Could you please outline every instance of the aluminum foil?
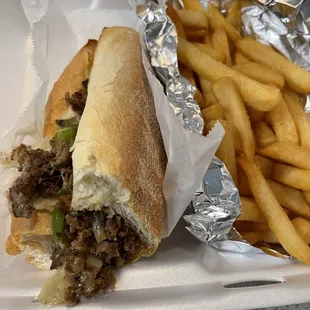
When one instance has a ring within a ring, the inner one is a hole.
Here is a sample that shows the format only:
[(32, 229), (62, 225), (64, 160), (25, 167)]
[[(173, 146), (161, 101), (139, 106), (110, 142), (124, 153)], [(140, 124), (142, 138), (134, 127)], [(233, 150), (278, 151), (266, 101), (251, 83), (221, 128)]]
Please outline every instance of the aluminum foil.
[(177, 52), (177, 36), (175, 27), (167, 15), (166, 15), (164, 2), (160, 4), (154, 0), (146, 0), (144, 1), (130, 1), (131, 6), (136, 8), (136, 12), (144, 27), (143, 31), (145, 44), (150, 56), (151, 64), (157, 76), (163, 85), (167, 96), (168, 101), (182, 126), (189, 131), (202, 134), (204, 125), (203, 119), (200, 110), (199, 106), (193, 97), (197, 89), (191, 83), (181, 76), (178, 69)]
[(197, 191), (190, 207), (190, 214), (184, 216), (185, 221), (189, 224), (186, 228), (198, 239), (202, 242), (209, 243), (222, 250), (226, 250), (240, 252), (247, 252), (251, 247), (232, 226), (236, 219), (241, 213), (241, 205), (238, 190), (235, 185), (230, 174), (220, 159), (214, 158), (211, 163), (203, 179), (200, 187)]
[[(188, 225), (187, 229), (198, 239), (219, 249), (237, 252), (242, 252), (253, 251), (259, 253), (267, 253), (282, 258), (288, 259), (291, 257), (287, 253), (277, 247), (271, 248), (262, 244), (261, 250), (255, 248), (248, 244), (232, 226), (234, 222), (241, 212), (240, 202), (237, 189), (224, 165), (215, 158), (207, 171), (192, 203), (190, 214), (183, 216)], [(283, 54), (293, 62), (310, 71), (310, 0), (291, 0), (265, 1), (261, 0), (260, 2), (254, 2), (242, 9), (242, 21), (243, 35), (250, 35), (265, 44), (269, 44)], [(227, 14), (227, 10), (230, 6), (233, 0), (226, 0), (220, 1), (212, 0), (212, 4), (216, 4), (223, 14)], [(306, 108), (310, 108), (310, 101), (308, 96)], [(207, 6), (207, 1), (201, 1), (206, 8)]]

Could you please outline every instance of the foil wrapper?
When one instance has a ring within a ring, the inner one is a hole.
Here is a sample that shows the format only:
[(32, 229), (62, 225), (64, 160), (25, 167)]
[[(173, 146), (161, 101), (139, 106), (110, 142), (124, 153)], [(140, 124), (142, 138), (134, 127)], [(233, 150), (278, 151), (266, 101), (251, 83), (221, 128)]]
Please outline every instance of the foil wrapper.
[(241, 205), (238, 191), (228, 171), (223, 162), (214, 157), (198, 189), (190, 207), (190, 215), (184, 215), (185, 221), (190, 225), (185, 228), (190, 232), (198, 239), (202, 242), (209, 243), (222, 250), (242, 252), (247, 252), (251, 247), (232, 226), (236, 219), (241, 213)]
[(204, 123), (199, 106), (193, 97), (197, 89), (191, 83), (180, 75), (178, 67), (177, 52), (177, 35), (175, 27), (168, 16), (166, 15), (164, 3), (159, 3), (154, 0), (146, 0), (143, 4), (135, 3), (131, 3), (132, 7), (135, 7), (137, 15), (144, 26), (143, 32), (144, 38), (144, 43), (150, 56), (151, 64), (157, 76), (163, 85), (170, 105), (182, 126), (187, 130), (191, 132), (202, 134)]
[[(260, 250), (249, 245), (234, 228), (233, 224), (242, 211), (237, 189), (224, 165), (218, 159), (214, 159), (206, 173), (192, 203), (189, 214), (184, 216), (188, 230), (199, 240), (221, 250), (226, 250), (240, 253), (247, 252), (265, 253), (286, 259), (292, 258), (282, 249), (261, 243)], [(249, 35), (264, 44), (272, 45), (277, 50), (293, 62), (310, 71), (310, 0), (262, 0), (253, 2), (249, 5), (242, 8), (242, 29), (243, 35)], [(209, 0), (214, 4), (225, 14), (233, 1), (229, 0), (220, 1)], [(310, 109), (310, 96), (307, 97), (306, 111)], [(208, 1), (202, 0), (201, 2), (207, 9)]]

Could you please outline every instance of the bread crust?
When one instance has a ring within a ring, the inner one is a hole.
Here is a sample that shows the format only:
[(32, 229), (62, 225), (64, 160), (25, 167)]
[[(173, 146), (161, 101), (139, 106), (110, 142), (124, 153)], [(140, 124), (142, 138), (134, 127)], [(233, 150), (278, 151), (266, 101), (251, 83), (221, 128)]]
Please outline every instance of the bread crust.
[(53, 87), (48, 99), (45, 109), (45, 119), (43, 131), (43, 137), (53, 137), (56, 132), (56, 125), (55, 121), (62, 118), (70, 108), (69, 104), (65, 100), (65, 93), (73, 94), (82, 88), (82, 82), (88, 79), (90, 74), (96, 46), (97, 44), (97, 40), (89, 40), (87, 44), (81, 48), (63, 72)]
[[(11, 234), (7, 240), (6, 245), (6, 252), (11, 255), (17, 255), (22, 252), (26, 252), (26, 260), (41, 269), (48, 270), (49, 268), (49, 263), (48, 258), (52, 249), (48, 246), (52, 236), (51, 219), (51, 215), (48, 211), (37, 210), (33, 212), (31, 219), (21, 218), (17, 218), (11, 213)], [(38, 260), (33, 253), (47, 256), (43, 264), (42, 260)]]
[[(134, 227), (142, 237), (146, 240), (150, 247), (143, 255), (151, 255), (156, 249), (161, 239), (164, 211), (164, 201), (162, 187), (166, 163), (166, 156), (159, 126), (157, 121), (152, 93), (143, 67), (139, 34), (130, 28), (118, 27), (104, 29), (98, 42), (88, 87), (87, 103), (79, 125), (73, 156), (74, 184), (72, 208), (79, 210), (95, 208), (95, 204), (90, 205), (90, 199), (80, 199), (80, 193), (85, 196), (85, 187), (79, 186), (87, 183), (90, 175), (112, 184), (118, 184), (119, 190), (116, 196), (117, 201), (111, 202), (111, 206), (116, 203), (120, 203), (124, 210), (122, 216), (129, 221), (135, 221)], [(97, 200), (98, 206), (108, 202)], [(120, 192), (124, 194), (122, 199)], [(90, 195), (94, 194), (90, 190)]]

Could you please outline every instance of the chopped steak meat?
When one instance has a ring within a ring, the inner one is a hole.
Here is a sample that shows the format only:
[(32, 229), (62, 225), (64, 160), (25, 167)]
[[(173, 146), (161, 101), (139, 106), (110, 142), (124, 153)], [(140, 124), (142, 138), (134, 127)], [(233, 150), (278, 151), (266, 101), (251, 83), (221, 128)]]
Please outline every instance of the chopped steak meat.
[(71, 105), (72, 109), (80, 115), (82, 115), (83, 112), (85, 107), (87, 96), (88, 80), (86, 80), (82, 82), (83, 86), (80, 90), (70, 95), (71, 94), (67, 93), (65, 95), (65, 100)]
[[(65, 249), (55, 248), (51, 258), (53, 262), (51, 269), (56, 268), (64, 264), (66, 273), (66, 277), (70, 282), (70, 286), (66, 293), (66, 299), (70, 304), (79, 302), (82, 297), (90, 297), (99, 292), (105, 291), (114, 287), (115, 281), (112, 271), (115, 268), (119, 268), (136, 257), (144, 247), (143, 243), (134, 231), (126, 223), (119, 215), (109, 213), (107, 207), (102, 211), (71, 211), (66, 216), (66, 226), (64, 232), (71, 245)], [(104, 240), (97, 241), (94, 231), (94, 226), (104, 231), (100, 232), (105, 236)], [(101, 222), (99, 227), (93, 225), (94, 218), (99, 218)], [(94, 259), (96, 263), (92, 265), (88, 263), (89, 258)]]
[(53, 138), (50, 142), (51, 147), (50, 151), (39, 149), (33, 149), (30, 147), (22, 144), (13, 151), (12, 155), (12, 159), (16, 160), (19, 166), (19, 169), (22, 173), (20, 177), (16, 179), (9, 191), (9, 199), (12, 204), (12, 209), (15, 216), (20, 217), (30, 218), (32, 214), (34, 202), (36, 198), (41, 197), (45, 198), (57, 196), (65, 183), (68, 191), (71, 193), (72, 187), (72, 169), (71, 156), (69, 148), (63, 141), (57, 141)]

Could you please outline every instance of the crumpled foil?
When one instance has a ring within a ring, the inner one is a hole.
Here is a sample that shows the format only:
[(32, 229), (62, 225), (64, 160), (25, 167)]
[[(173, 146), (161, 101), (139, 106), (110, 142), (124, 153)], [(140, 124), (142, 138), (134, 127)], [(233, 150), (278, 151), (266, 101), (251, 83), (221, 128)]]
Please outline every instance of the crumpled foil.
[(182, 126), (189, 131), (196, 133), (202, 134), (204, 123), (199, 106), (193, 97), (197, 89), (191, 83), (180, 75), (178, 67), (177, 54), (177, 34), (174, 26), (169, 17), (166, 15), (164, 3), (159, 4), (154, 0), (144, 0), (141, 5), (135, 6), (138, 3), (131, 3), (132, 7), (136, 7), (136, 12), (141, 21), (144, 26), (143, 35), (144, 33), (144, 42), (149, 53), (151, 64), (158, 78), (164, 86), (168, 101)]
[[(240, 202), (237, 189), (224, 165), (218, 159), (214, 159), (206, 173), (192, 203), (190, 214), (183, 216), (189, 226), (185, 227), (199, 240), (209, 244), (218, 249), (232, 251), (240, 253), (251, 251), (258, 253), (264, 253), (287, 259), (291, 258), (288, 254), (276, 248), (272, 249), (262, 246), (260, 250), (251, 246), (241, 236), (232, 226), (234, 222), (241, 212)], [(243, 35), (250, 35), (262, 43), (271, 45), (293, 62), (310, 71), (310, 0), (260, 0), (260, 2), (253, 2), (242, 9), (242, 26)], [(230, 6), (233, 0), (212, 0), (212, 3), (217, 5), (223, 14), (227, 14), (227, 10)], [(310, 109), (310, 96), (308, 96), (305, 110)], [(201, 0), (202, 4), (207, 7), (208, 0)]]
[(236, 219), (241, 213), (241, 205), (238, 190), (235, 185), (230, 174), (220, 159), (214, 158), (211, 163), (202, 181), (200, 188), (198, 189), (190, 207), (190, 215), (184, 215), (184, 219), (189, 225), (186, 229), (202, 242), (210, 243), (220, 249), (241, 252), (247, 252), (251, 247), (232, 226)]

